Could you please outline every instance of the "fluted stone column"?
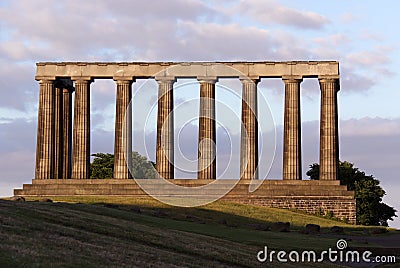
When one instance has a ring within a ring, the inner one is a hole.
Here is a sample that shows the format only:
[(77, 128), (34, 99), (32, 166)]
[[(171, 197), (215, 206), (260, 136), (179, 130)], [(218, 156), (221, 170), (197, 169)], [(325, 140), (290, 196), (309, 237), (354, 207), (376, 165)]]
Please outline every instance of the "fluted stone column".
[(200, 85), (200, 108), (199, 129), (198, 152), (198, 179), (216, 179), (216, 133), (215, 110), (215, 83), (217, 82), (217, 78), (198, 78)]
[(73, 156), (72, 179), (89, 179), (90, 151), (90, 89), (91, 77), (78, 77), (72, 79), (75, 83), (75, 93), (74, 116), (73, 141)]
[(128, 166), (131, 166), (132, 152), (132, 110), (130, 104), (132, 97), (132, 90), (131, 88), (133, 81), (132, 77), (131, 79), (113, 78), (116, 82), (117, 86), (116, 109), (115, 134), (114, 151), (114, 173), (113, 175), (115, 179), (127, 179), (131, 177)]
[(254, 179), (258, 179), (258, 134), (257, 103), (257, 84), (259, 81), (258, 79), (254, 79), (244, 78), (246, 79), (241, 79), (242, 83), (242, 118), (241, 139), (241, 144), (240, 169), (241, 179), (249, 180)]
[(285, 84), (285, 96), (284, 119), (284, 137), (283, 160), (283, 180), (301, 180), (302, 176), (301, 151), (301, 127), (300, 104), (300, 84), (303, 78), (299, 77), (282, 77)]
[(72, 163), (72, 98), (73, 88), (64, 88), (63, 91), (63, 120), (62, 118), (63, 126), (63, 151), (62, 174), (62, 179), (71, 179)]
[(320, 129), (320, 180), (336, 180), (337, 176), (339, 160), (338, 157), (339, 153), (338, 146), (338, 121), (337, 98), (337, 92), (339, 89), (338, 79), (328, 78), (320, 78), (319, 80), (321, 92), (321, 106)]
[(39, 80), (40, 88), (38, 119), (37, 145), (36, 152), (36, 156), (35, 179), (50, 179), (54, 178), (54, 149), (55, 127), (54, 129), (55, 112), (54, 107), (55, 103), (54, 80), (49, 80), (43, 79)]
[(61, 179), (63, 171), (63, 147), (64, 143), (63, 141), (64, 137), (63, 132), (64, 131), (63, 126), (63, 91), (62, 87), (56, 85), (55, 90), (55, 132), (54, 165), (54, 179)]
[(176, 81), (175, 78), (164, 78), (156, 78), (159, 86), (158, 97), (158, 106), (157, 129), (156, 161), (156, 169), (158, 173), (162, 178), (169, 179), (174, 179), (174, 127), (173, 104), (173, 83)]

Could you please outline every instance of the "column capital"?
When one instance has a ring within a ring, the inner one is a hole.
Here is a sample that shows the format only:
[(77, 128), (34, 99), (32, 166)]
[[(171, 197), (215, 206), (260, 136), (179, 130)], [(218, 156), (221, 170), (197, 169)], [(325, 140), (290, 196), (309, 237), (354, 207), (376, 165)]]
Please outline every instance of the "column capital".
[(119, 77), (120, 76), (114, 76), (113, 79), (118, 85), (118, 83), (123, 84), (128, 84), (128, 83), (130, 84), (136, 81), (137, 80), (133, 77), (127, 77), (123, 76)]
[(319, 75), (318, 78), (319, 81), (324, 81), (339, 80), (340, 76), (339, 78), (339, 75)]
[(239, 77), (239, 80), (244, 84), (251, 83), (251, 84), (255, 83), (253, 84), (258, 84), (260, 81), (261, 80), (259, 76), (250, 76), (252, 77), (242, 76), (244, 77)]
[(340, 90), (339, 76), (319, 76), (318, 78), (320, 85), (320, 89), (322, 90), (325, 88), (321, 86), (324, 84), (334, 84), (337, 92), (338, 91)]
[(214, 83), (218, 82), (218, 77), (214, 76), (198, 76), (197, 79), (199, 82), (200, 83), (205, 83), (216, 84)]
[(35, 80), (36, 80), (40, 83), (38, 84), (45, 83), (55, 83), (53, 82), (57, 79), (56, 78), (55, 76), (35, 76)]
[(282, 80), (283, 80), (285, 84), (288, 83), (301, 83), (303, 80), (302, 76), (282, 76)]
[(74, 76), (70, 78), (72, 79), (71, 80), (75, 82), (87, 83), (91, 83), (93, 82), (93, 78), (89, 76)]
[(155, 76), (154, 79), (158, 82), (156, 83), (162, 84), (160, 83), (165, 83), (169, 84), (170, 83), (172, 84), (176, 82), (177, 80), (178, 79), (174, 76)]

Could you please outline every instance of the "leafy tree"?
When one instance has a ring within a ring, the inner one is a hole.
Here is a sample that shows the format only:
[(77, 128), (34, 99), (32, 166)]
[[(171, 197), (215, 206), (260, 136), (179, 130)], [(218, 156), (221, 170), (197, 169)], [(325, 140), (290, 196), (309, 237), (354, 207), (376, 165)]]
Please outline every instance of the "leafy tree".
[[(393, 220), (393, 217), (397, 217), (395, 209), (382, 202), (382, 198), (386, 193), (379, 184), (381, 183), (371, 175), (366, 175), (365, 173), (354, 167), (354, 164), (346, 161), (339, 163), (338, 177), (342, 185), (347, 185), (348, 189), (355, 191), (355, 197), (357, 202), (356, 207), (357, 224), (368, 225), (377, 225), (388, 226), (387, 220)], [(312, 180), (319, 180), (319, 164), (315, 163), (310, 166), (310, 170), (306, 173)]]
[[(114, 164), (114, 155), (107, 153), (97, 153), (91, 155), (94, 156), (93, 162), (90, 165), (90, 178), (101, 179), (109, 179), (113, 178)], [(132, 162), (131, 175), (135, 178), (157, 178), (157, 173), (155, 170), (155, 163), (148, 160), (145, 156), (141, 156), (139, 153), (134, 151), (132, 154)]]
[(133, 178), (142, 179), (149, 179), (156, 178), (158, 174), (157, 173), (155, 169), (155, 163), (151, 161), (147, 160), (146, 156), (141, 156), (139, 153), (134, 151), (133, 153), (132, 151), (132, 164), (131, 173)]
[(94, 157), (93, 161), (90, 165), (90, 178), (103, 179), (108, 179), (113, 178), (114, 162), (114, 156), (113, 154), (105, 153), (97, 153), (91, 155)]

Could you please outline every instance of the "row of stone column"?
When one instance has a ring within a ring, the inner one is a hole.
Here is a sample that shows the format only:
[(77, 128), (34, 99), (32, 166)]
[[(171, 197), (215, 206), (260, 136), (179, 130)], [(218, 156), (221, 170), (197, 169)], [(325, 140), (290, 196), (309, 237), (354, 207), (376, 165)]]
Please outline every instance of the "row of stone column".
[[(36, 160), (35, 179), (85, 179), (89, 178), (90, 152), (90, 85), (93, 80), (89, 77), (78, 77), (71, 80), (39, 79), (40, 89)], [(126, 154), (128, 159), (125, 159), (125, 152), (132, 152), (131, 135), (131, 110), (129, 104), (131, 100), (131, 85), (133, 80), (118, 79), (116, 82), (117, 86), (114, 161), (114, 178), (129, 178), (128, 168), (126, 164), (131, 162), (131, 153)], [(73, 128), (72, 127), (72, 94), (75, 89), (74, 113)], [(123, 124), (126, 116), (127, 124)], [(71, 86), (74, 80), (75, 87)], [(125, 132), (122, 127), (126, 127)]]
[[(337, 180), (338, 158), (338, 131), (337, 92), (339, 88), (337, 78), (319, 78), (321, 95), (320, 144), (320, 180)], [(289, 76), (283, 78), (285, 86), (284, 128), (283, 173), (283, 180), (302, 180), (301, 141), (300, 84), (303, 77)], [(215, 146), (216, 138), (215, 109), (215, 89), (216, 77), (198, 78), (200, 85), (200, 105), (198, 151), (198, 179), (216, 179), (216, 150)], [(250, 79), (242, 79), (242, 119), (240, 169), (241, 179), (258, 179), (258, 143), (257, 88), (258, 78)], [(173, 99), (172, 90), (175, 79), (159, 81), (159, 92), (157, 134), (157, 165), (157, 170), (162, 177), (169, 179), (174, 179), (173, 168)]]
[[(215, 85), (218, 80), (216, 77), (199, 77), (200, 89), (199, 133), (198, 138), (198, 179), (216, 179), (216, 129), (215, 112)], [(173, 78), (163, 78), (157, 79), (159, 86), (158, 113), (157, 124), (156, 169), (162, 178), (170, 179), (174, 179), (174, 167), (173, 162), (174, 158), (173, 115), (173, 84), (176, 80)], [(257, 178), (258, 152), (258, 133), (257, 110), (257, 89), (256, 84), (258, 80), (242, 79), (243, 85), (242, 118), (243, 124), (241, 146), (241, 178), (246, 179)]]
[[(90, 149), (90, 84), (93, 80), (89, 77), (71, 77), (75, 84), (74, 125), (72, 132), (72, 98), (73, 86), (67, 81), (44, 79), (39, 80), (40, 88), (36, 165), (35, 179), (89, 179)], [(338, 155), (337, 102), (338, 80), (331, 78), (319, 79), (321, 92), (320, 149), (320, 180), (337, 179)], [(284, 180), (301, 180), (301, 130), (300, 107), (300, 85), (302, 77), (282, 77), (285, 84), (283, 175)], [(198, 179), (216, 179), (216, 153), (215, 86), (218, 77), (199, 77), (200, 89), (200, 105), (198, 151)], [(241, 179), (258, 179), (258, 132), (257, 109), (257, 85), (259, 79), (242, 78), (242, 120), (240, 162)], [(168, 179), (174, 179), (174, 157), (173, 86), (176, 77), (157, 78), (159, 89), (157, 128), (156, 168), (161, 177)], [(127, 164), (131, 163), (132, 140), (131, 135), (132, 128), (131, 121), (132, 111), (130, 105), (133, 79), (115, 78), (117, 87), (114, 156), (114, 179), (122, 179), (131, 178)]]
[[(321, 180), (336, 180), (337, 178), (339, 156), (338, 137), (338, 121), (337, 98), (337, 92), (339, 89), (338, 79), (332, 78), (320, 78), (319, 81), (321, 93), (320, 135), (320, 167), (319, 176)], [(302, 81), (302, 77), (282, 77), (285, 84), (284, 130), (283, 170), (283, 180), (300, 180), (302, 172), (301, 167), (301, 127), (300, 104), (300, 84)]]

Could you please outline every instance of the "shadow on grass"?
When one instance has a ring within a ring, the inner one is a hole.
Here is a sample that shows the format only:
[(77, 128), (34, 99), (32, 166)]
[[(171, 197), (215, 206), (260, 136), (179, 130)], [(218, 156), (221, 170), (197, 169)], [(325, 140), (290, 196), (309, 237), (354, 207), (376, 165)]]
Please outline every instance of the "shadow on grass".
[[(220, 202), (197, 208), (188, 208), (172, 207), (150, 200), (105, 199), (96, 198), (48, 197), (57, 202), (20, 202), (0, 201), (1, 245), (0, 264), (13, 263), (14, 257), (19, 259), (19, 263), (36, 263), (43, 266), (51, 266), (60, 263), (75, 263), (79, 266), (92, 267), (118, 264), (122, 266), (134, 263), (138, 266), (147, 266), (140, 261), (145, 261), (147, 265), (170, 265), (202, 267), (213, 266), (230, 266), (253, 267), (257, 265), (255, 254), (266, 245), (269, 249), (284, 250), (314, 250), (318, 252), (335, 247), (337, 240), (347, 235), (357, 236), (357, 233), (369, 228), (345, 225), (343, 234), (331, 234), (328, 225), (322, 229), (322, 233), (309, 235), (301, 233), (304, 228), (303, 222), (312, 223), (310, 219), (327, 224), (327, 220), (284, 210), (236, 204), (228, 202)], [(291, 232), (270, 231), (276, 220), (285, 221), (292, 218)], [(348, 242), (351, 247), (378, 247), (372, 243), (367, 244), (358, 242), (353, 238)], [(367, 234), (371, 237), (388, 236), (380, 235)], [(331, 220), (330, 225), (338, 223)], [(164, 263), (159, 263), (160, 258)]]

